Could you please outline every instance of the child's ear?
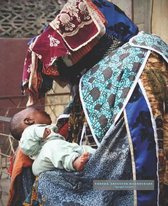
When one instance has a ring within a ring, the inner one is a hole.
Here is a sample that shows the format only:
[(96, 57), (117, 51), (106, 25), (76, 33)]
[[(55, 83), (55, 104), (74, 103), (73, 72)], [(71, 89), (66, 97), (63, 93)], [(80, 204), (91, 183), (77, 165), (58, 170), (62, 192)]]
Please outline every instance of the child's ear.
[(24, 123), (27, 125), (31, 125), (35, 123), (36, 122), (32, 119), (28, 117), (24, 119)]

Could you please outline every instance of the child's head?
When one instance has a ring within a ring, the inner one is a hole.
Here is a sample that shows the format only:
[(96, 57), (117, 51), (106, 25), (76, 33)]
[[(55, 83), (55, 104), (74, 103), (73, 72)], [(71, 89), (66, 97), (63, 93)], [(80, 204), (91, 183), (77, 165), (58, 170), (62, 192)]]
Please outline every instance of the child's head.
[(22, 133), (26, 127), (27, 127), (34, 124), (51, 124), (52, 121), (51, 120), (50, 116), (44, 111), (42, 111), (33, 107), (29, 107), (15, 114), (12, 118), (10, 122), (10, 130), (12, 135), (15, 139), (20, 140)]

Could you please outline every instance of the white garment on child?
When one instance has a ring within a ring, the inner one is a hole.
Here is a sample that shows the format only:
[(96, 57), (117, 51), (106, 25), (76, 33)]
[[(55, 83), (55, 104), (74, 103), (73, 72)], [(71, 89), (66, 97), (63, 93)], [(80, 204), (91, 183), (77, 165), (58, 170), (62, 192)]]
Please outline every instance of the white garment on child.
[[(89, 146), (85, 145), (79, 146), (78, 144), (65, 141), (64, 137), (57, 133), (56, 132), (57, 128), (55, 126), (51, 125), (46, 125), (36, 124), (30, 126), (25, 129), (20, 140), (20, 146), (23, 152), (27, 155), (31, 157), (33, 156), (35, 160), (34, 161), (32, 166), (33, 174), (36, 176), (40, 174), (42, 172), (56, 168), (65, 169), (68, 171), (75, 171), (74, 167), (73, 166), (73, 161), (78, 157), (85, 152), (88, 152), (92, 154), (96, 151), (95, 150)], [(50, 129), (51, 133), (44, 140), (44, 132), (46, 128)]]

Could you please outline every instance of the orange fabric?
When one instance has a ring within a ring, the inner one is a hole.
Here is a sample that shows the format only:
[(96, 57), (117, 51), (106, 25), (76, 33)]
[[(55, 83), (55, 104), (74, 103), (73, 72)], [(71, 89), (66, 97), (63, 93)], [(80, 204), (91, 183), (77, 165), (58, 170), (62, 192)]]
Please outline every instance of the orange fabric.
[[(67, 57), (71, 60), (72, 64), (73, 64), (77, 63), (81, 58), (82, 60), (82, 56), (83, 57), (89, 52), (90, 52), (93, 47), (98, 43), (99, 39), (97, 38), (93, 39), (93, 40), (83, 47), (76, 51), (72, 51), (70, 55)], [(64, 57), (63, 58), (64, 60)]]
[(18, 175), (21, 174), (23, 168), (25, 167), (29, 167), (31, 166), (33, 161), (30, 158), (24, 154), (23, 153), (19, 147), (18, 150), (17, 150), (13, 166), (11, 178), (10, 188), (9, 193), (9, 197), (7, 206), (11, 206), (11, 202), (15, 192), (14, 189), (15, 180)]
[(7, 170), (9, 175), (10, 175), (10, 178), (12, 176), (12, 172), (14, 163), (14, 155), (12, 155), (11, 157), (10, 155), (9, 162), (9, 166)]
[(103, 14), (91, 0), (88, 0), (86, 1), (89, 7), (91, 8), (92, 12), (96, 12), (103, 24), (106, 25), (107, 23), (107, 21), (104, 15)]

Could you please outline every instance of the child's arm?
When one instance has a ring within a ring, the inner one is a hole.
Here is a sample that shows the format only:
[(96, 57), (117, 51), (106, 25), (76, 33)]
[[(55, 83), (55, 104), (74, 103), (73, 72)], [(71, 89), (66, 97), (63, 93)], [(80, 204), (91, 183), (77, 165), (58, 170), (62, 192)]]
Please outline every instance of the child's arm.
[(25, 129), (19, 142), (19, 145), (25, 155), (28, 155), (30, 157), (37, 155), (41, 149), (43, 144), (42, 142), (44, 141), (43, 136), (38, 135), (34, 132), (34, 128), (30, 126)]

